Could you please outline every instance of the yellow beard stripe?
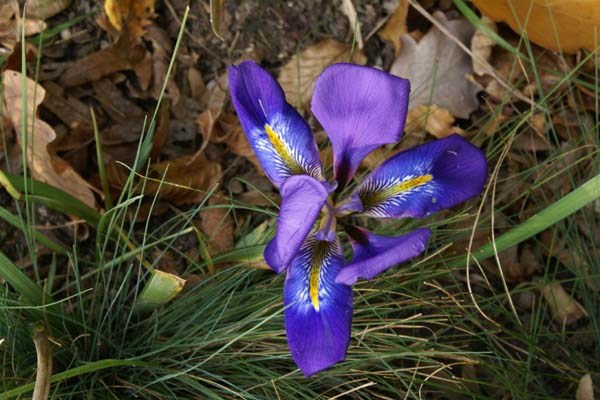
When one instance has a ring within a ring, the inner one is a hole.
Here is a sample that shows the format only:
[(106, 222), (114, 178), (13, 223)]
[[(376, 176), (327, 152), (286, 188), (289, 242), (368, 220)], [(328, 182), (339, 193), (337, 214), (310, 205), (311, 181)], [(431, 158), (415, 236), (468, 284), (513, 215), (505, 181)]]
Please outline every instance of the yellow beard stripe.
[(327, 253), (327, 249), (329, 242), (321, 241), (316, 244), (313, 255), (313, 259), (311, 264), (309, 282), (309, 292), (312, 303), (316, 311), (319, 311), (319, 300), (318, 298), (320, 273), (321, 267)]
[(423, 185), (432, 180), (433, 178), (432, 174), (427, 174), (400, 183), (378, 192), (366, 195), (364, 199), (362, 199), (365, 208), (371, 207), (383, 202), (405, 191), (407, 191)]
[(292, 156), (278, 134), (274, 131), (270, 125), (265, 124), (264, 128), (265, 128), (266, 133), (269, 140), (273, 146), (276, 152), (290, 169), (293, 174), (303, 174), (304, 170)]

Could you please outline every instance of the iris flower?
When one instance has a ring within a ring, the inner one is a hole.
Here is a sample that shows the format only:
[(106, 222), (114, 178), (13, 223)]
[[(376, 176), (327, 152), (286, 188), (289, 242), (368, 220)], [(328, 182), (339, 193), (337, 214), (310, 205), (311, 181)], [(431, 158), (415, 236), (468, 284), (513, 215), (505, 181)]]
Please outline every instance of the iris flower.
[[(375, 148), (398, 141), (402, 135), (407, 114), (410, 86), (408, 81), (370, 67), (341, 63), (327, 67), (316, 80), (311, 105), (312, 111), (328, 135), (333, 149), (333, 184), (325, 179), (318, 149), (309, 125), (286, 100), (283, 90), (271, 75), (254, 62), (246, 61), (229, 68), (229, 83), (233, 103), (248, 139), (266, 175), (280, 191), (282, 199), (275, 237), (266, 247), (263, 258), (276, 273), (287, 272), (284, 288), (284, 319), (291, 355), (305, 376), (310, 376), (344, 359), (349, 345), (353, 310), (352, 285), (360, 278), (369, 280), (393, 266), (419, 255), (425, 250), (431, 231), (423, 228), (398, 237), (382, 236), (341, 221), (351, 215), (378, 218), (420, 218), (455, 205), (480, 194), (488, 175), (484, 153), (457, 134), (436, 140), (394, 155), (376, 168), (345, 198), (337, 199), (351, 181), (362, 160)], [(353, 249), (353, 258), (346, 263), (341, 242), (336, 233), (337, 224), (344, 227)]]

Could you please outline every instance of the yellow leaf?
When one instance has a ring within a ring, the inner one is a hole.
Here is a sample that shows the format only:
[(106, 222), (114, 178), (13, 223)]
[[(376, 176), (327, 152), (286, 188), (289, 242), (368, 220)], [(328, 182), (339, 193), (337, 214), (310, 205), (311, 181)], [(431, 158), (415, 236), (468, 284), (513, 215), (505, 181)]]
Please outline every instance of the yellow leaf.
[(513, 0), (509, 1), (503, 0), (472, 0), (482, 13), (499, 22), (505, 22), (519, 34), (522, 30), (526, 32), (528, 39), (544, 47), (554, 50), (561, 50), (570, 53), (575, 52), (581, 48), (586, 48), (592, 50), (596, 47), (595, 31), (600, 28), (600, 6), (598, 0)]
[(149, 20), (155, 16), (155, 0), (106, 0), (104, 6), (106, 16), (113, 27), (120, 32), (125, 28), (133, 37), (139, 37), (143, 36), (146, 27), (150, 22)]

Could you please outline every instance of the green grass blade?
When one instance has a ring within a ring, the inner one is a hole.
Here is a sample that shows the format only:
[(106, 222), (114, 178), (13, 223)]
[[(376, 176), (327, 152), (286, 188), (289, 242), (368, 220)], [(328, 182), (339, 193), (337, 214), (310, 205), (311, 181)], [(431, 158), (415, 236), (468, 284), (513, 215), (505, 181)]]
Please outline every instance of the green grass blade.
[[(155, 365), (146, 362), (131, 360), (105, 359), (70, 369), (66, 371), (53, 375), (51, 379), (51, 383), (59, 382), (82, 375), (110, 368), (121, 367), (134, 367), (151, 368)], [(0, 394), (0, 400), (9, 399), (29, 392), (33, 390), (35, 385), (33, 382)]]
[(564, 197), (530, 218), (526, 221), (496, 238), (495, 243), (489, 243), (483, 246), (474, 252), (455, 261), (449, 264), (453, 266), (465, 265), (468, 256), (469, 265), (476, 260), (480, 261), (522, 242), (570, 215), (577, 211), (583, 207), (600, 198), (600, 175), (597, 175)]
[(0, 277), (4, 278), (14, 289), (18, 293), (24, 298), (27, 303), (34, 306), (41, 306), (45, 304), (53, 302), (52, 298), (48, 295), (44, 295), (43, 290), (30, 279), (23, 271), (1, 252), (0, 253)]
[[(34, 239), (49, 249), (57, 253), (64, 255), (68, 253), (66, 249), (61, 245), (53, 241), (43, 234), (34, 229), (33, 234)], [(16, 228), (21, 229), (22, 227), (20, 220), (6, 209), (0, 206), (0, 218), (1, 218)]]
[(68, 215), (75, 215), (83, 219), (88, 223), (95, 228), (98, 226), (101, 216), (97, 211), (71, 195), (53, 186), (29, 178), (26, 182), (21, 176), (14, 175), (7, 172), (0, 171), (0, 185), (4, 186), (17, 201), (22, 197), (38, 204), (44, 205), (50, 208)]

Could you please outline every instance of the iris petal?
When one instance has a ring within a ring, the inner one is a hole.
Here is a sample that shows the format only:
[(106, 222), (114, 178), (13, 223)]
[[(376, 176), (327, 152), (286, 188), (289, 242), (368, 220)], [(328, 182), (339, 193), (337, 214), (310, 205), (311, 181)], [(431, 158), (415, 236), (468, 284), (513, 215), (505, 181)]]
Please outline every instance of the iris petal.
[(284, 313), (287, 337), (292, 357), (305, 376), (310, 376), (344, 359), (349, 344), (353, 306), (351, 286), (335, 283), (335, 277), (343, 266), (344, 260), (340, 241), (336, 240), (332, 242), (315, 240), (312, 236), (305, 243), (288, 271), (284, 289), (284, 303), (286, 307)]
[(434, 212), (454, 206), (481, 193), (487, 177), (487, 167), (484, 153), (466, 140), (456, 134), (443, 139), (432, 141), (396, 155), (382, 164), (367, 177), (356, 190), (363, 205), (362, 215), (376, 217), (424, 217)]
[(334, 170), (335, 178), (342, 188), (349, 182), (364, 157), (373, 150), (382, 145), (398, 141), (402, 134), (406, 118), (410, 87), (408, 80), (402, 79), (370, 67), (342, 63), (329, 66), (316, 80), (311, 106), (313, 112), (329, 136), (332, 143), (334, 155)]
[(264, 253), (264, 259), (273, 270), (278, 273), (286, 269), (295, 257), (317, 218), (328, 196), (328, 190), (323, 184), (306, 175), (296, 175), (287, 179), (280, 188), (282, 199), (275, 237), (267, 246)]
[(266, 174), (275, 185), (280, 186), (290, 175), (306, 174), (323, 181), (321, 166), (318, 149), (309, 126), (301, 116), (291, 105), (286, 102), (284, 94), (280, 86), (272, 76), (253, 61), (245, 61), (237, 66), (230, 66), (228, 71), (229, 75), (229, 83), (233, 104), (237, 112), (249, 142)]
[(352, 226), (348, 231), (354, 252), (354, 256), (351, 262), (339, 272), (336, 278), (336, 282), (352, 286), (359, 278), (370, 280), (379, 274), (396, 265), (417, 256), (424, 251), (431, 233), (429, 229), (423, 228), (402, 236), (391, 237), (374, 234), (364, 229)]

